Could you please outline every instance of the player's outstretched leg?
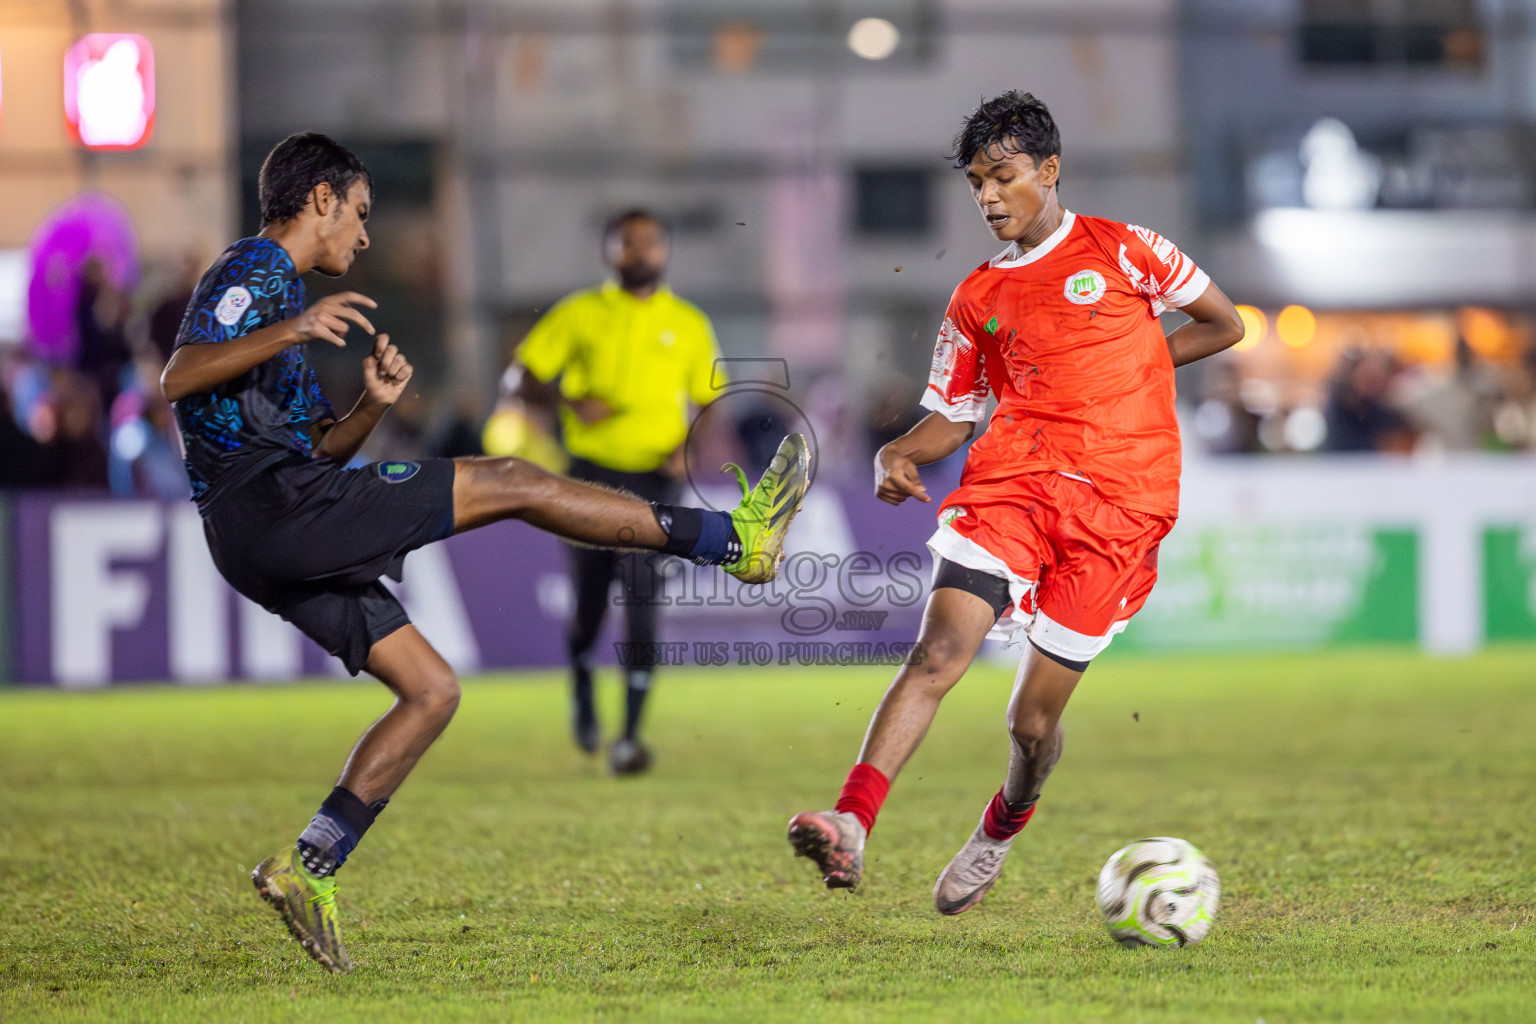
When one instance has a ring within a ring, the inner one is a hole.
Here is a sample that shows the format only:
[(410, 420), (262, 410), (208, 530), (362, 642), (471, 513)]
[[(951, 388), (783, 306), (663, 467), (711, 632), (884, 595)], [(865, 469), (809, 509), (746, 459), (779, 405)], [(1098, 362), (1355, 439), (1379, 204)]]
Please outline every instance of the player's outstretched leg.
[(748, 488), (744, 471), (728, 463), (743, 490), (743, 502), (729, 513), (689, 507), (647, 503), (639, 498), (551, 474), (521, 459), (476, 457), (455, 459), (454, 528), (457, 533), (506, 518), (516, 518), (567, 539), (597, 546), (650, 549), (689, 558), (699, 564), (715, 564), (747, 583), (764, 583), (774, 578), (783, 559), (788, 527), (801, 507), (810, 477), (810, 455), (806, 439), (798, 433), (785, 437), (757, 485)]
[(1032, 647), (1021, 663), (1009, 707), (1010, 761), (1005, 784), (988, 804), (974, 832), (937, 879), (933, 894), (936, 908), (945, 915), (960, 914), (977, 905), (996, 882), (1013, 840), (1032, 817), (1044, 784), (1063, 752), (1064, 736), (1058, 720), (1087, 663), (1056, 661)]
[(341, 936), (336, 905), (336, 874), (411, 769), (452, 718), (459, 702), (459, 686), (452, 670), (412, 625), (406, 625), (373, 644), (364, 667), (396, 693), (397, 701), (357, 742), (337, 785), (294, 845), (266, 859), (253, 871), (252, 880), (261, 896), (276, 910), (309, 955), (333, 972), (346, 973), (353, 969)]
[(901, 668), (873, 715), (858, 762), (849, 773), (833, 812), (803, 812), (791, 818), (787, 836), (796, 853), (816, 863), (828, 888), (856, 888), (862, 876), (864, 844), (896, 775), (923, 738), (943, 697), (964, 673), (997, 617), (997, 610), (980, 596), (944, 586), (931, 594), (913, 655)]

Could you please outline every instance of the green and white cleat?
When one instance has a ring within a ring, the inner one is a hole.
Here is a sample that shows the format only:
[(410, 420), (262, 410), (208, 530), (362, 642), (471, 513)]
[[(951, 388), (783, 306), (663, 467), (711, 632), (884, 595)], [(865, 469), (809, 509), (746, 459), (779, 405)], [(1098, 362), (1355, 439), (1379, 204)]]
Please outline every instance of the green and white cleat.
[(316, 877), (304, 868), (295, 849), (291, 848), (266, 859), (253, 870), (252, 880), (261, 896), (277, 910), (292, 934), (311, 957), (333, 972), (344, 974), (352, 971), (353, 965), (347, 955), (339, 931), (335, 901), (337, 886), (335, 877)]
[(748, 489), (745, 472), (734, 463), (728, 463), (721, 469), (733, 471), (743, 492), (743, 502), (730, 513), (733, 526), (742, 546), (742, 555), (737, 561), (723, 565), (724, 571), (749, 584), (765, 583), (775, 579), (784, 556), (785, 541), (791, 521), (800, 510), (809, 481), (810, 455), (805, 436), (793, 432), (784, 438), (765, 472), (754, 488)]

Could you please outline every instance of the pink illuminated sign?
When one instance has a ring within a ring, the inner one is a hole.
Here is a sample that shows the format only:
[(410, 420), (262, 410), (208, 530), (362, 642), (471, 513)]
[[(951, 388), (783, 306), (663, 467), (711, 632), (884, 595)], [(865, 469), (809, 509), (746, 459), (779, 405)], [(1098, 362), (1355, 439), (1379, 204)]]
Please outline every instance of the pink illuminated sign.
[(155, 105), (154, 55), (149, 41), (140, 35), (97, 33), (82, 37), (66, 51), (64, 63), (64, 102), (66, 119), (72, 136), (81, 144), (91, 149), (112, 150), (134, 149), (144, 144), (153, 132)]

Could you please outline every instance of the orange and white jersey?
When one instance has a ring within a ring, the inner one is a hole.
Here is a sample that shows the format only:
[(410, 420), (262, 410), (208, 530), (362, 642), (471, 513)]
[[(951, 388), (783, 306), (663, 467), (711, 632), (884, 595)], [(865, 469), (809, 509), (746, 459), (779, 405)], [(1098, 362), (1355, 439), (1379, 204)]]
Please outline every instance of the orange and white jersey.
[(973, 272), (954, 292), (940, 332), (922, 405), (954, 421), (981, 422), (990, 395), (999, 400), (986, 431), (971, 447), (960, 487), (1003, 496), (1020, 473), (1055, 470), (1091, 483), (1113, 504), (1159, 516), (1177, 515), (1180, 446), (1175, 407), (1174, 368), (1157, 315), (1196, 300), (1210, 284), (1208, 276), (1169, 241), (1146, 228), (1066, 212), (1060, 228), (1027, 254), (1013, 246)]

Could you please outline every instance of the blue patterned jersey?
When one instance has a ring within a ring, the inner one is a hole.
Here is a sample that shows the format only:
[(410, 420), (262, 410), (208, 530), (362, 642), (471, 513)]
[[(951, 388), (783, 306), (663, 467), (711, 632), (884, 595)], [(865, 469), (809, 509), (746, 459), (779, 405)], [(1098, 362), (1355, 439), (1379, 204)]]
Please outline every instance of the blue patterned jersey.
[[(184, 397), (174, 404), (193, 498), (202, 506), (213, 499), (223, 485), (232, 483), (267, 463), (290, 453), (311, 454), (311, 425), (335, 416), (300, 345), (294, 345), (214, 390)], [(204, 274), (184, 315), (175, 346), (226, 342), (298, 315), (304, 309), (305, 287), (285, 249), (270, 239), (256, 237), (239, 240), (224, 252)]]

